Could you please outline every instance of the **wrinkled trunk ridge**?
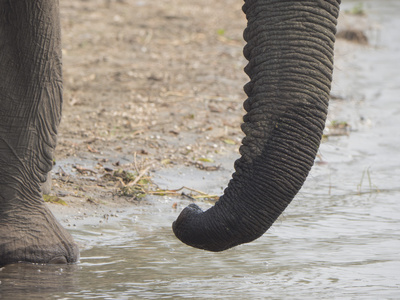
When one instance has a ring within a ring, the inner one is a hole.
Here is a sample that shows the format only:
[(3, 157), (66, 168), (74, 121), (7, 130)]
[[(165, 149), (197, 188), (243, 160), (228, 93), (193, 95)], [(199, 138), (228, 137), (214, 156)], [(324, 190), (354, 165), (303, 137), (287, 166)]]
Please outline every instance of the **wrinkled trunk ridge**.
[(196, 205), (192, 204), (185, 208), (173, 224), (173, 229), (176, 236), (185, 243), (191, 246), (212, 251), (221, 251), (256, 239), (265, 233), (292, 200), (303, 184), (312, 166), (319, 147), (327, 113), (333, 65), (333, 51), (340, 0), (298, 1), (266, 0), (246, 0), (243, 7), (248, 23), (243, 35), (247, 43), (243, 52), (249, 62), (245, 69), (251, 81), (243, 87), (248, 97), (244, 104), (246, 112), (242, 129), (245, 135), (240, 148), (241, 157), (235, 163), (235, 172), (223, 194), (213, 207), (204, 212)]

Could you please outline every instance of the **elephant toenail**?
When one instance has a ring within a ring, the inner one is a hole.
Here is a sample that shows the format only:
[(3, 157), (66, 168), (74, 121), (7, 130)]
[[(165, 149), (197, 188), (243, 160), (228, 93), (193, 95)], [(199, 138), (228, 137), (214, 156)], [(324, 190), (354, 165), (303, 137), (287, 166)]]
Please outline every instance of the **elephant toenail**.
[(67, 260), (65, 256), (58, 256), (53, 258), (47, 263), (50, 264), (67, 264)]

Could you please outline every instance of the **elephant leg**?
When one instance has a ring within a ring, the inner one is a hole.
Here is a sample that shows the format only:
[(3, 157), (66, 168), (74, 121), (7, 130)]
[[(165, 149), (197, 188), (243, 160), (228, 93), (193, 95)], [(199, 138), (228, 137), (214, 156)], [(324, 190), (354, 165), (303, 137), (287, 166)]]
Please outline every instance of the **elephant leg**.
[(0, 206), (0, 265), (17, 262), (50, 263), (71, 263), (77, 261), (79, 256), (78, 248), (70, 235), (57, 221), (46, 206), (41, 196), (41, 184), (45, 182), (52, 165), (53, 153), (56, 143), (56, 135), (61, 116), (62, 98), (62, 72), (59, 9), (58, 0), (15, 0), (0, 2)]

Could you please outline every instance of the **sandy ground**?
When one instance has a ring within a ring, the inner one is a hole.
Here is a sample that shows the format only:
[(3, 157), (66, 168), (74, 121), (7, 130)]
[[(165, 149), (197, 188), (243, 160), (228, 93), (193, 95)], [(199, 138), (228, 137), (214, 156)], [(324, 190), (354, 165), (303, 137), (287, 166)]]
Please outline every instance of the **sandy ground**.
[[(241, 54), (244, 44), (242, 34), (246, 21), (241, 9), (242, 2), (236, 0), (206, 1), (161, 0), (154, 2), (143, 0), (73, 0), (61, 2), (61, 18), (63, 35), (64, 85), (64, 102), (63, 119), (60, 127), (55, 165), (53, 169), (52, 194), (64, 201), (66, 205), (51, 204), (52, 210), (71, 226), (67, 216), (73, 214), (83, 216), (98, 213), (99, 217), (112, 212), (118, 207), (137, 205), (142, 194), (120, 192), (136, 178), (127, 178), (128, 174), (143, 175), (138, 182), (150, 189), (157, 188), (146, 178), (152, 178), (157, 171), (169, 169), (173, 173), (175, 169), (185, 166), (211, 172), (221, 172), (221, 160), (227, 157), (236, 157), (243, 134), (240, 129), (243, 114), (242, 103), (245, 98), (242, 87), (249, 80), (243, 71), (246, 61)], [(365, 17), (349, 15), (341, 23), (341, 31), (356, 25), (362, 29), (366, 27)], [(341, 124), (342, 128), (330, 128), (330, 134), (348, 134), (348, 126)], [(336, 48), (360, 47), (360, 45), (340, 39)], [(333, 109), (340, 107), (344, 95), (334, 95)], [(340, 52), (336, 58), (340, 62)]]

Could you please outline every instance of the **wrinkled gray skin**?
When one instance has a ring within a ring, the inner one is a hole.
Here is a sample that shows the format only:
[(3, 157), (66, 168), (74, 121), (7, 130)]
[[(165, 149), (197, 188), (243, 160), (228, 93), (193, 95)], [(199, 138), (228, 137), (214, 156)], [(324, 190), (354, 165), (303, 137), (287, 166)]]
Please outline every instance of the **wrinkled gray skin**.
[[(250, 61), (244, 70), (251, 78), (244, 88), (249, 98), (243, 103), (247, 112), (242, 127), (246, 136), (240, 149), (241, 157), (235, 164), (236, 171), (224, 194), (212, 208), (203, 212), (194, 204), (184, 209), (172, 226), (176, 236), (188, 245), (212, 251), (221, 251), (240, 244), (249, 242), (259, 237), (271, 226), (300, 189), (312, 165), (319, 146), (327, 112), (332, 70), (334, 36), (340, 1), (330, 0), (291, 1), (277, 0), (246, 0), (243, 9), (248, 20), (244, 35), (247, 44), (244, 49), (244, 55)], [(17, 262), (54, 263), (74, 263), (80, 258), (78, 248), (70, 235), (55, 219), (42, 200), (41, 186), (51, 168), (58, 126), (61, 118), (62, 94), (62, 75), (59, 12), (59, 5), (57, 0), (0, 0), (0, 224), (0, 265)]]
[(21, 261), (43, 263), (69, 263), (76, 262), (79, 256), (79, 250), (69, 233), (60, 225), (46, 206), (42, 198), (40, 185), (44, 182), (52, 166), (53, 153), (56, 143), (57, 128), (61, 117), (62, 95), (62, 71), (60, 29), (58, 0), (14, 0), (10, 1), (0, 0), (0, 265)]

